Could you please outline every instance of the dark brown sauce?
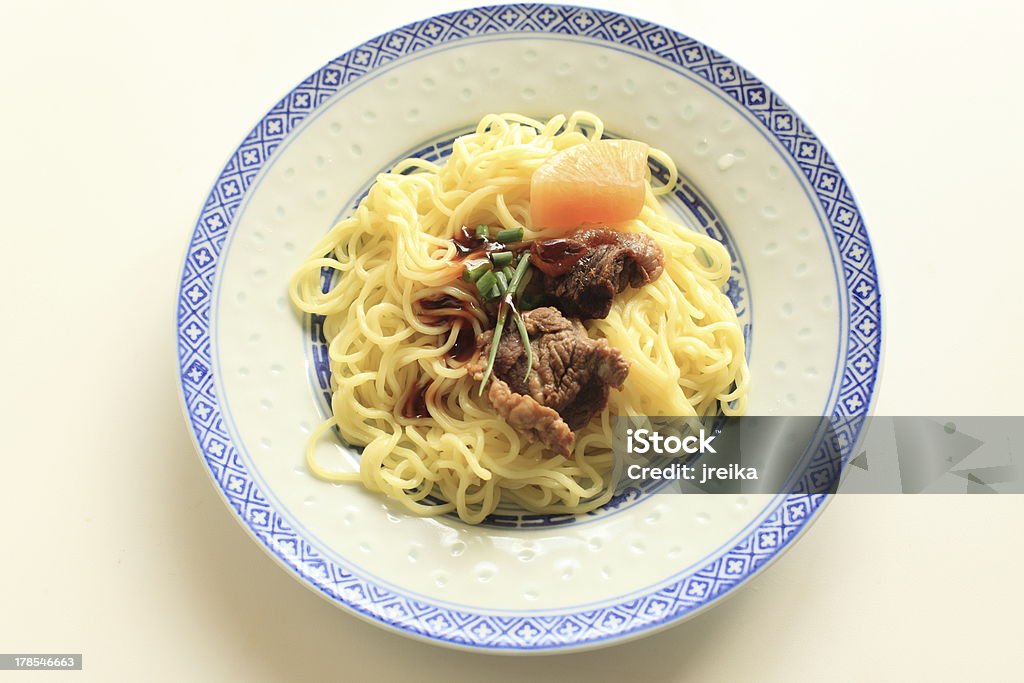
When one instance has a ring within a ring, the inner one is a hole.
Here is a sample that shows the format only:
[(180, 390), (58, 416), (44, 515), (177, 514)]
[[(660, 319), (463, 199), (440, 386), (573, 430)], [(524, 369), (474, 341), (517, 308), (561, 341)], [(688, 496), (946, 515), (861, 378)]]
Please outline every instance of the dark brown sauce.
[(475, 252), (483, 250), (485, 241), (481, 238), (464, 226), (459, 231), (451, 240), (457, 249), (459, 257), (463, 259)]
[(531, 245), (532, 264), (547, 275), (554, 277), (565, 274), (583, 258), (587, 251), (586, 244), (566, 239), (558, 239), (536, 241)]
[(448, 354), (452, 359), (461, 362), (465, 362), (470, 360), (476, 352), (476, 336), (473, 329), (469, 324), (463, 323), (456, 338), (455, 344), (449, 349)]
[(457, 233), (451, 240), (457, 251), (457, 257), (460, 261), (472, 257), (481, 257), (490, 252), (497, 251), (510, 250), (509, 246), (499, 242), (478, 237), (475, 232), (464, 226)]
[(402, 410), (402, 416), (408, 419), (417, 419), (430, 417), (429, 411), (427, 405), (427, 392), (431, 385), (427, 384), (422, 385), (418, 384), (413, 386), (406, 398)]
[(535, 240), (530, 247), (532, 258), (531, 263), (548, 276), (557, 277), (566, 274), (596, 246), (615, 243), (618, 239), (618, 232), (608, 229), (599, 228), (595, 229), (585, 229), (563, 237), (545, 240)]
[(448, 309), (463, 311), (467, 310), (468, 303), (452, 295), (444, 294), (437, 297), (428, 299), (421, 299), (416, 302), (422, 309), (432, 311), (438, 311)]
[(479, 310), (475, 302), (463, 300), (449, 294), (443, 294), (429, 299), (421, 299), (416, 302), (418, 309), (417, 314), (422, 321), (428, 324), (437, 324), (446, 322), (453, 326), (459, 321), (460, 328), (453, 346), (448, 350), (447, 355), (454, 360), (461, 362), (469, 361), (476, 351), (475, 333), (473, 327), (473, 321), (478, 318)]

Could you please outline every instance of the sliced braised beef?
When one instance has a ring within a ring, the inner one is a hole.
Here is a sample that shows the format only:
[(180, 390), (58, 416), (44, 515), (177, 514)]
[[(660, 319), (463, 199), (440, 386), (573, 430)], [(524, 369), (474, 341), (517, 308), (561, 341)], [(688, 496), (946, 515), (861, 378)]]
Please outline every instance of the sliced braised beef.
[(664, 269), (664, 255), (657, 243), (646, 235), (638, 233), (626, 233), (604, 228), (593, 228), (578, 231), (562, 238), (536, 241), (531, 245), (531, 263), (544, 273), (546, 291), (556, 299), (558, 308), (568, 316), (586, 319), (604, 318), (608, 315), (614, 295), (622, 291), (628, 286), (639, 287), (658, 278)]
[[(581, 428), (606, 406), (610, 387), (621, 388), (630, 368), (627, 360), (604, 340), (590, 339), (580, 321), (567, 319), (556, 308), (544, 307), (522, 313), (533, 355), (532, 370), (526, 378), (527, 357), (517, 329), (507, 324), (499, 344), (488, 390), (488, 399), (499, 414), (518, 431), (539, 440), (552, 450), (565, 456), (571, 455), (575, 437), (572, 430)], [(478, 335), (477, 344), (480, 353), (468, 368), (476, 381), (482, 380), (493, 336), (491, 331)]]

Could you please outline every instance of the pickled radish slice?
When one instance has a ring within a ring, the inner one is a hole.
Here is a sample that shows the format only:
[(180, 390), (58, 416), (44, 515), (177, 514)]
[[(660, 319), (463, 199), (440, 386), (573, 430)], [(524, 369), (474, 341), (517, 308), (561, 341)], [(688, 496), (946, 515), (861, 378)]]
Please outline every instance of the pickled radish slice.
[(648, 145), (633, 140), (600, 140), (570, 147), (554, 155), (534, 172), (531, 182), (531, 213), (533, 225), (538, 229), (553, 228), (557, 229), (620, 223), (638, 217), (644, 204), (647, 167)]

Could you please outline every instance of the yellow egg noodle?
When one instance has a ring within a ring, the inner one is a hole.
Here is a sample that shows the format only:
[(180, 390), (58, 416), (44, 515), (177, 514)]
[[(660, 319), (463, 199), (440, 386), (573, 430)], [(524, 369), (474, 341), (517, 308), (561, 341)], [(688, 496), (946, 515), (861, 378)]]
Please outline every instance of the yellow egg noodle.
[[(667, 185), (653, 187), (648, 178), (645, 205), (639, 217), (616, 228), (650, 234), (665, 253), (665, 273), (654, 282), (616, 295), (608, 318), (585, 322), (590, 337), (604, 337), (632, 363), (622, 391), (612, 390), (607, 408), (578, 434), (571, 459), (546, 453), (541, 442), (527, 442), (494, 411), (464, 367), (449, 356), (463, 322), (428, 324), (415, 315), (414, 302), (443, 294), (469, 301), (473, 295), (458, 286), (461, 267), (452, 237), (464, 226), (487, 225), (525, 229), (526, 239), (545, 237), (530, 221), (529, 196), (532, 173), (558, 150), (602, 138), (603, 122), (594, 114), (578, 112), (541, 122), (517, 114), (485, 115), (474, 132), (455, 139), (449, 159), (441, 165), (410, 157), (379, 176), (352, 216), (341, 221), (323, 238), (291, 280), (289, 290), (294, 305), (304, 313), (325, 315), (324, 335), (329, 343), (333, 415), (313, 433), (307, 451), (308, 466), (317, 477), (330, 481), (360, 482), (369, 490), (382, 492), (416, 514), (435, 515), (455, 511), (464, 522), (479, 523), (502, 502), (543, 513), (581, 513), (600, 507), (612, 496), (612, 415), (690, 415), (739, 414), (744, 411), (749, 378), (742, 331), (733, 306), (722, 290), (730, 275), (730, 257), (723, 245), (668, 218), (656, 197), (671, 191), (679, 175), (667, 154), (653, 149), (649, 154), (671, 171)], [(347, 443), (364, 447), (358, 472), (328, 471), (314, 457), (316, 443), (335, 425)], [(428, 385), (426, 400), (431, 418), (405, 418), (402, 407), (413, 388)], [(333, 287), (325, 295), (320, 288), (322, 268), (336, 270)], [(480, 311), (472, 320), (475, 334), (492, 327)]]

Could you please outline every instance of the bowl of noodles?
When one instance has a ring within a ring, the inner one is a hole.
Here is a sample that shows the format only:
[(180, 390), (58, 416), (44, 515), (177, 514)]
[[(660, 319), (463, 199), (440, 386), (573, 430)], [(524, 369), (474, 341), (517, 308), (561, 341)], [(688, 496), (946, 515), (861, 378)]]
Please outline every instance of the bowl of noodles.
[[(786, 104), (742, 67), (675, 31), (616, 13), (564, 6), (510, 5), (466, 10), (424, 20), (366, 42), (312, 74), (261, 119), (229, 161), (206, 201), (188, 248), (179, 289), (178, 344), (182, 399), (200, 456), (232, 510), (272, 557), (335, 604), (387, 628), (444, 645), (501, 652), (563, 651), (619, 642), (687, 619), (745, 582), (793, 543), (828, 499), (822, 494), (681, 496), (613, 486), (612, 420), (617, 416), (864, 415), (871, 407), (881, 347), (881, 306), (870, 242), (845, 181), (821, 144)], [(856, 422), (842, 438), (856, 442)]]

